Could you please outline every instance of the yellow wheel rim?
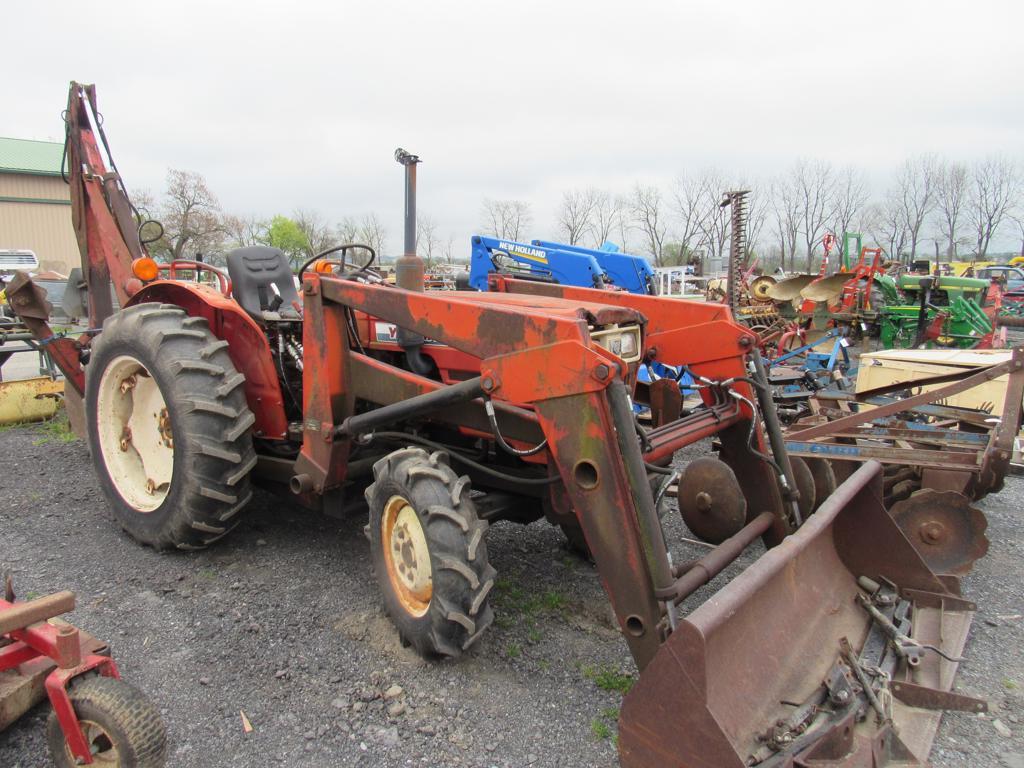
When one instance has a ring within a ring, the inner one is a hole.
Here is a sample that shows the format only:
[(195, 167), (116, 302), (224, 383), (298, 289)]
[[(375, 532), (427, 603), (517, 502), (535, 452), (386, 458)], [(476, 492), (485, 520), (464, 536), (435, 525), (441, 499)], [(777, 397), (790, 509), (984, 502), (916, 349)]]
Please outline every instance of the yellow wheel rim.
[(384, 559), (390, 583), (404, 610), (415, 617), (426, 615), (432, 596), (432, 571), (429, 548), (418, 514), (404, 497), (396, 495), (390, 498), (385, 506), (381, 524), (381, 542), (384, 552)]

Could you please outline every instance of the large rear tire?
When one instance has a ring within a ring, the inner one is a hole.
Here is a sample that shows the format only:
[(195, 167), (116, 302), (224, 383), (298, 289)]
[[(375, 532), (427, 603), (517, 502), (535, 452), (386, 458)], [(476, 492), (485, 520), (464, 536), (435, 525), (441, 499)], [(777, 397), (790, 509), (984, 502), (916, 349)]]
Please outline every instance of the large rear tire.
[(429, 454), (419, 448), (400, 449), (374, 464), (375, 481), (365, 490), (370, 512), (366, 533), (371, 543), (374, 568), (387, 611), (405, 645), (412, 645), (424, 657), (456, 657), (472, 645), (493, 621), (493, 612), (487, 600), (497, 572), (489, 564), (484, 538), (489, 524), (479, 519), (469, 495), (469, 478), (458, 476), (447, 464), (447, 456), (439, 451)]
[(255, 419), (245, 401), (243, 376), (237, 371), (227, 351), (227, 342), (216, 339), (204, 318), (190, 317), (179, 307), (149, 303), (127, 308), (108, 318), (94, 346), (87, 370), (85, 405), (89, 443), (99, 482), (119, 523), (134, 539), (157, 548), (199, 549), (221, 538), (238, 523), (237, 514), (251, 499), (249, 474), (256, 462), (250, 431)]

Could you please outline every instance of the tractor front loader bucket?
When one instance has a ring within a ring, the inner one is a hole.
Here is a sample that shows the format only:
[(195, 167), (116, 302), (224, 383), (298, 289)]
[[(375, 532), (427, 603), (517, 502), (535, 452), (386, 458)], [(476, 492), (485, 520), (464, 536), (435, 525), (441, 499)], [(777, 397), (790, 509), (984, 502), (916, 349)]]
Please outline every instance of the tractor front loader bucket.
[(620, 760), (626, 768), (673, 766), (692, 768), (810, 768), (814, 766), (865, 767), (925, 765), (942, 709), (985, 711), (984, 701), (949, 692), (975, 607), (960, 596), (956, 579), (935, 576), (884, 508), (882, 465), (868, 461), (834, 492), (797, 532), (772, 549), (678, 623), (625, 699), (620, 720)]

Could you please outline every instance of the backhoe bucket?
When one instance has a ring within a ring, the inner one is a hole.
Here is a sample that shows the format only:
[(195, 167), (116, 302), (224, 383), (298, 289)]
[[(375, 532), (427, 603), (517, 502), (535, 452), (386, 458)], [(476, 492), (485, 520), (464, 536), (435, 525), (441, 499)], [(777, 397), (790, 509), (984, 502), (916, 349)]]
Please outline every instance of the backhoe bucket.
[(869, 461), (836, 490), (797, 532), (772, 549), (678, 623), (623, 702), (620, 723), (621, 764), (627, 768), (675, 766), (690, 768), (809, 768), (813, 766), (924, 766), (943, 709), (986, 711), (984, 701), (949, 692), (976, 606), (959, 597), (957, 580), (932, 573), (883, 507), (883, 478), (880, 464)]

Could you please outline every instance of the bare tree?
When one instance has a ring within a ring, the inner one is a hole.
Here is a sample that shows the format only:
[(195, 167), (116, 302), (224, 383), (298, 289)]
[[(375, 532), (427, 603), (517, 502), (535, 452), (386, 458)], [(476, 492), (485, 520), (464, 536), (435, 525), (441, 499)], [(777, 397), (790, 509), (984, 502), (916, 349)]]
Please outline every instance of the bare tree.
[(447, 264), (450, 265), (454, 264), (456, 251), (454, 235), (450, 233), (447, 239), (443, 246), (443, 256)]
[(666, 227), (661, 190), (654, 186), (643, 186), (637, 182), (634, 188), (631, 203), (631, 211), (633, 220), (637, 228), (642, 232), (644, 240), (644, 247), (653, 259), (655, 266), (663, 266), (663, 251), (666, 233)]
[(976, 255), (980, 260), (985, 258), (993, 236), (998, 230), (1011, 208), (1020, 184), (1017, 165), (1010, 160), (1002, 157), (990, 157), (978, 163), (971, 169), (970, 194), (968, 205), (968, 216), (976, 238)]
[(806, 247), (808, 273), (813, 271), (814, 250), (821, 237), (826, 231), (828, 222), (832, 219), (833, 197), (832, 193), (833, 175), (832, 165), (823, 161), (809, 161), (801, 159), (797, 161), (791, 172), (792, 181), (798, 195), (801, 229)]
[(336, 244), (336, 235), (331, 228), (316, 211), (300, 209), (293, 212), (292, 218), (309, 241), (310, 255), (318, 254)]
[(363, 216), (359, 223), (355, 241), (372, 247), (380, 258), (386, 248), (387, 229), (376, 213), (370, 213)]
[(441, 244), (437, 234), (437, 224), (431, 215), (419, 213), (417, 217), (416, 249), (418, 254), (422, 257), (428, 267), (432, 266), (434, 259), (438, 254)]
[(225, 232), (231, 247), (246, 247), (265, 243), (267, 225), (267, 221), (255, 216), (249, 216), (225, 215), (223, 220)]
[(187, 248), (192, 251), (208, 253), (219, 249), (225, 233), (222, 213), (219, 203), (202, 175), (194, 172), (172, 169), (168, 171), (166, 192), (159, 208), (159, 217), (164, 229), (167, 254), (171, 259), (182, 259)]
[(723, 195), (732, 185), (714, 171), (705, 171), (699, 179), (698, 206), (698, 216), (696, 224), (700, 237), (700, 243), (710, 255), (720, 259), (724, 257), (726, 243), (729, 237), (731, 226), (731, 218), (730, 211), (722, 206)]
[(774, 179), (770, 187), (771, 211), (773, 231), (779, 245), (780, 265), (785, 271), (787, 255), (789, 259), (789, 270), (794, 271), (797, 245), (801, 222), (801, 210), (798, 191), (792, 179), (788, 177)]
[(157, 202), (152, 192), (147, 188), (139, 188), (131, 191), (130, 198), (133, 205), (144, 219), (152, 217), (157, 209)]
[(909, 238), (904, 207), (901, 199), (890, 193), (885, 202), (872, 204), (865, 210), (865, 218), (869, 232), (874, 240), (884, 249), (891, 259), (902, 260), (906, 244)]
[(483, 228), (486, 233), (502, 239), (517, 241), (521, 239), (532, 224), (532, 212), (529, 204), (519, 200), (496, 200), (485, 198), (483, 202), (483, 213), (484, 221)]
[(852, 231), (860, 213), (867, 203), (869, 198), (866, 179), (862, 171), (851, 166), (846, 166), (838, 173), (833, 186), (833, 197), (832, 220), (835, 233), (842, 237), (844, 233)]
[(916, 259), (918, 243), (922, 238), (922, 227), (934, 208), (936, 203), (938, 161), (934, 155), (923, 155), (905, 161), (897, 172), (895, 189), (886, 205), (894, 202), (898, 205), (905, 231), (910, 247), (910, 261)]
[(562, 202), (557, 215), (557, 230), (560, 236), (564, 237), (571, 246), (581, 243), (586, 233), (592, 229), (595, 210), (600, 193), (591, 187), (585, 190), (575, 189), (566, 191), (563, 195)]
[(746, 185), (740, 184), (740, 188), (750, 189), (751, 193), (748, 198), (747, 235), (747, 252), (745, 256), (748, 261), (755, 254), (760, 255), (761, 251), (759, 243), (765, 225), (768, 218), (770, 202), (767, 190), (760, 186), (752, 184)]
[(937, 170), (936, 203), (939, 233), (946, 243), (946, 255), (949, 260), (955, 260), (957, 253), (958, 229), (968, 197), (969, 181), (967, 168), (962, 164), (954, 162), (941, 162)]
[(360, 223), (355, 217), (347, 216), (341, 219), (335, 226), (335, 231), (336, 239), (339, 244), (353, 243), (358, 242), (360, 235)]
[(614, 204), (618, 211), (615, 221), (617, 236), (620, 241), (620, 245), (623, 251), (631, 251), (631, 235), (635, 228), (631, 213), (631, 203), (629, 198), (625, 195), (616, 195), (614, 199)]
[[(603, 190), (596, 190), (595, 195), (593, 213), (591, 219), (591, 231), (594, 247), (599, 247), (612, 238), (622, 219), (622, 199)], [(620, 246), (625, 250), (626, 246), (623, 242)]]
[[(678, 176), (673, 184), (672, 193), (673, 210), (676, 226), (673, 237), (681, 245), (680, 261), (684, 263), (696, 249), (703, 235), (703, 220), (708, 216), (710, 211), (707, 198), (706, 173), (704, 178)], [(718, 204), (716, 199), (711, 205)]]

